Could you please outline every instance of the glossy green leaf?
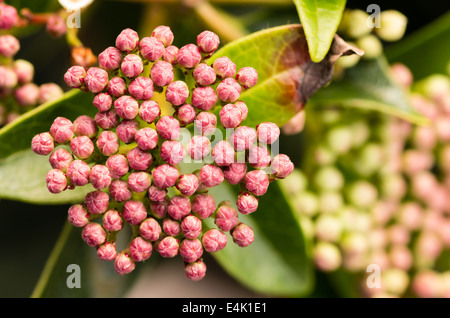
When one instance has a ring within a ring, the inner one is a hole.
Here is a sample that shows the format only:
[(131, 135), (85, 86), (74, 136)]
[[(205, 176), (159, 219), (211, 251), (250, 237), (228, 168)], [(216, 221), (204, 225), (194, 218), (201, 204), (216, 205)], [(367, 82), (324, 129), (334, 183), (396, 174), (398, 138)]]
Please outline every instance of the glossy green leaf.
[(450, 11), (442, 16), (425, 27), (413, 33), (406, 38), (392, 45), (386, 49), (386, 55), (390, 63), (399, 62), (403, 63), (410, 68), (413, 73), (416, 81), (435, 73), (447, 74), (450, 63)]
[(397, 116), (409, 121), (419, 124), (426, 124), (427, 120), (412, 108), (408, 100), (406, 92), (391, 80), (388, 74), (388, 65), (385, 59), (381, 57), (375, 60), (360, 61), (356, 66), (346, 70), (344, 77), (340, 80), (333, 81), (330, 85), (319, 90), (310, 100), (311, 106), (316, 105), (338, 105), (346, 107), (354, 107), (374, 110)]
[(20, 201), (38, 204), (60, 204), (81, 202), (87, 193), (94, 190), (92, 186), (88, 185), (84, 187), (78, 187), (73, 190), (67, 190), (58, 194), (52, 194), (47, 190), (45, 178), (47, 173), (51, 168), (47, 156), (39, 156), (32, 152), (31, 149), (17, 151), (12, 155), (2, 160), (0, 164), (0, 198)]
[(247, 66), (255, 68), (258, 72), (258, 84), (241, 94), (240, 99), (244, 101), (249, 108), (249, 115), (243, 124), (253, 126), (265, 121), (275, 122), (280, 126), (284, 124), (294, 115), (302, 109), (305, 103), (317, 89), (328, 83), (332, 75), (334, 62), (343, 54), (351, 54), (357, 51), (361, 54), (358, 50), (352, 47), (336, 36), (329, 53), (320, 63), (313, 63), (309, 55), (305, 36), (301, 25), (293, 24), (268, 29), (257, 32), (226, 45), (212, 56), (208, 62), (211, 63), (220, 56), (227, 56), (236, 64), (238, 69)]
[(303, 26), (308, 44), (310, 56), (312, 61), (317, 63), (324, 59), (329, 50), (335, 34), (340, 23), (345, 6), (347, 0), (330, 0), (326, 1), (308, 0), (294, 0), (301, 22)]
[[(239, 215), (239, 219), (253, 228), (255, 235), (255, 240), (249, 247), (241, 248), (232, 242), (232, 237), (228, 237), (229, 242), (223, 250), (212, 254), (225, 270), (242, 284), (256, 292), (269, 295), (289, 297), (306, 295), (312, 288), (314, 277), (310, 254), (310, 243), (304, 235), (284, 192), (277, 182), (272, 182), (267, 193), (259, 199), (259, 209), (251, 215)], [(210, 193), (214, 195), (217, 203), (226, 200), (236, 202), (237, 193), (232, 191), (229, 186), (223, 185), (211, 189)], [(207, 227), (215, 227), (211, 219), (206, 221)]]
[[(81, 238), (81, 229), (73, 226), (67, 222), (64, 226), (60, 235), (50, 255), (34, 290), (31, 297), (36, 298), (69, 298), (121, 297), (124, 294), (138, 275), (139, 270), (124, 276), (117, 275), (114, 270), (113, 262), (105, 262), (99, 260), (94, 249), (85, 244)], [(76, 282), (75, 274), (79, 270), (68, 266), (73, 264), (79, 266), (80, 288), (76, 288), (66, 282), (72, 283)]]

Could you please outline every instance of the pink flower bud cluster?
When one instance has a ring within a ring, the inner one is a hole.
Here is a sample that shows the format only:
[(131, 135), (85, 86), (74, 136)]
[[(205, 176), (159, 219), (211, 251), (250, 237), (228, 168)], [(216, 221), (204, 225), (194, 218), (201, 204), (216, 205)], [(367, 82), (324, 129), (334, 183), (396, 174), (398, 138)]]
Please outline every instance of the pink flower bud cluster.
[[(94, 93), (93, 104), (98, 110), (94, 119), (82, 115), (74, 120), (58, 117), (48, 132), (35, 136), (32, 141), (32, 150), (41, 155), (50, 155), (50, 163), (53, 169), (47, 174), (47, 186), (50, 192), (55, 193), (90, 183), (95, 189), (86, 196), (84, 203), (73, 205), (69, 211), (69, 220), (74, 226), (83, 227), (83, 238), (88, 245), (95, 247), (100, 258), (113, 261), (118, 274), (127, 274), (135, 268), (135, 263), (147, 260), (155, 251), (165, 258), (181, 256), (185, 263), (185, 274), (189, 279), (198, 280), (205, 276), (206, 266), (202, 259), (204, 251), (213, 253), (224, 248), (228, 242), (227, 231), (238, 246), (246, 247), (254, 241), (253, 229), (238, 220), (239, 213), (250, 214), (258, 209), (258, 197), (265, 194), (271, 181), (287, 177), (293, 171), (293, 164), (286, 155), (281, 154), (271, 157), (270, 148), (280, 135), (280, 130), (274, 123), (264, 122), (254, 128), (241, 125), (249, 113), (246, 104), (239, 99), (241, 92), (257, 84), (257, 72), (253, 68), (243, 67), (236, 72), (236, 65), (228, 58), (220, 57), (211, 64), (207, 60), (219, 46), (218, 36), (210, 31), (201, 32), (196, 43), (178, 48), (172, 45), (173, 35), (168, 26), (158, 26), (149, 37), (140, 38), (135, 30), (125, 29), (117, 37), (115, 45), (107, 48), (98, 56), (99, 66), (86, 69), (80, 66), (70, 67), (64, 77), (67, 86)], [(208, 191), (225, 181), (233, 185), (240, 184), (242, 189), (235, 206), (225, 200), (217, 205), (215, 199)], [(134, 235), (126, 249), (117, 252), (115, 244), (116, 234), (128, 223), (134, 230)], [(180, 173), (180, 164), (207, 158), (212, 158), (211, 162), (190, 173)], [(218, 126), (234, 130), (229, 139), (213, 143), (210, 137)], [(154, 94), (163, 94), (174, 110), (172, 115), (163, 115)], [(193, 78), (192, 87), (175, 78), (174, 68), (179, 68)], [(180, 141), (184, 126), (193, 126), (197, 133), (184, 144)], [(206, 229), (202, 220), (213, 218), (217, 228)], [(150, 65), (149, 77), (143, 75), (144, 65)]]
[[(18, 39), (12, 35), (3, 33), (0, 36), (0, 126), (10, 123), (21, 114), (27, 111), (31, 108), (49, 101), (54, 100), (62, 96), (63, 90), (57, 84), (49, 83), (38, 85), (33, 82), (34, 74), (34, 66), (28, 61), (21, 59), (14, 60), (14, 57), (20, 49), (20, 44)], [(0, 28), (7, 30), (16, 24), (18, 20), (17, 12), (15, 8), (0, 2)]]

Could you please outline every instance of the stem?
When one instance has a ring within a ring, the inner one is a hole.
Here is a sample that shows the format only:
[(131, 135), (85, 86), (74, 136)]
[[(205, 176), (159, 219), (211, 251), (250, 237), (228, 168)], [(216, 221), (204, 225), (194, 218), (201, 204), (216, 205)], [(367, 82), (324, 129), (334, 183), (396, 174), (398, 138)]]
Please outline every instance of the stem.
[(67, 42), (70, 47), (83, 47), (83, 43), (81, 41), (78, 36), (78, 29), (76, 28), (68, 28), (66, 34), (66, 40)]

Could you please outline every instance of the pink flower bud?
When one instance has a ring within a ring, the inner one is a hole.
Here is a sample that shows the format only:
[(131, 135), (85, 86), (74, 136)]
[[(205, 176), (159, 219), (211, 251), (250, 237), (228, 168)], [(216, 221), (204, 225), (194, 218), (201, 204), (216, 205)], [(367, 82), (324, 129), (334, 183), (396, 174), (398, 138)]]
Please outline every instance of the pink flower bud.
[(108, 91), (112, 96), (116, 97), (120, 97), (127, 93), (127, 86), (126, 82), (123, 77), (115, 76), (109, 81), (108, 86)]
[(162, 87), (165, 86), (169, 85), (174, 79), (174, 73), (173, 68), (171, 63), (163, 61), (157, 61), (153, 66), (151, 70), (151, 77), (155, 85)]
[(238, 197), (236, 204), (239, 212), (246, 215), (252, 213), (256, 211), (258, 207), (258, 198), (254, 196), (249, 193), (245, 192), (246, 193), (241, 193)]
[(234, 162), (235, 158), (235, 152), (231, 144), (226, 141), (223, 140), (218, 142), (215, 146), (212, 151), (212, 155), (214, 159), (214, 162), (219, 166), (228, 166)]
[(254, 240), (254, 233), (252, 228), (247, 225), (243, 223), (240, 223), (240, 224), (233, 228), (230, 233), (231, 233), (233, 240), (238, 246), (242, 247), (246, 247), (251, 244)]
[(186, 175), (181, 175), (178, 181), (176, 186), (179, 191), (184, 195), (186, 196), (190, 196), (195, 193), (199, 185), (198, 177), (193, 174), (184, 174)]
[(138, 193), (145, 192), (149, 187), (151, 183), (151, 179), (149, 174), (145, 172), (134, 172), (129, 175), (128, 180), (128, 187), (133, 191)]
[(391, 65), (390, 69), (390, 73), (395, 81), (404, 87), (407, 88), (411, 86), (413, 82), (413, 75), (409, 69), (408, 67), (403, 64), (399, 63), (395, 63)]
[(217, 101), (217, 96), (213, 88), (212, 88), (208, 86), (206, 87), (201, 87), (195, 88), (192, 94), (192, 105), (197, 108), (201, 110), (208, 111), (213, 108)]
[(189, 91), (188, 87), (186, 83), (182, 81), (175, 81), (170, 83), (167, 87), (166, 93), (166, 100), (173, 105), (177, 106), (181, 105), (186, 102), (187, 99), (189, 95)]
[(259, 142), (266, 145), (271, 144), (277, 140), (280, 135), (280, 131), (279, 127), (275, 124), (270, 122), (260, 123), (256, 128), (257, 130), (257, 137)]
[(94, 145), (92, 141), (89, 137), (85, 136), (80, 136), (73, 138), (70, 142), (70, 148), (72, 152), (77, 158), (82, 159), (86, 159), (90, 157), (94, 152)]
[(254, 68), (250, 67), (243, 67), (237, 72), (236, 76), (236, 80), (246, 89), (250, 88), (257, 84), (258, 78), (258, 74), (256, 70)]
[(32, 151), (39, 155), (44, 155), (44, 156), (48, 155), (53, 151), (54, 147), (54, 142), (53, 138), (50, 133), (46, 132), (37, 135), (33, 137), (31, 144)]
[(249, 191), (256, 196), (261, 196), (265, 194), (268, 188), (269, 184), (269, 179), (266, 173), (262, 170), (255, 170), (248, 172), (245, 177), (245, 185), (248, 191)]
[(106, 242), (98, 247), (97, 250), (97, 255), (101, 260), (110, 261), (114, 260), (117, 256), (117, 252), (116, 247), (114, 242)]
[(119, 275), (123, 275), (127, 274), (131, 272), (135, 269), (135, 262), (129, 257), (128, 253), (122, 252), (120, 253), (119, 253), (114, 262), (114, 266), (115, 270)]
[(428, 269), (424, 269), (416, 273), (413, 279), (412, 285), (412, 289), (415, 294), (419, 297), (424, 298), (433, 298), (440, 297), (442, 288), (441, 289), (442, 283), (441, 278), (437, 272)]
[(116, 133), (119, 139), (126, 144), (128, 144), (134, 141), (135, 137), (136, 134), (139, 128), (139, 124), (138, 121), (134, 120), (122, 120), (119, 124), (116, 129)]
[(226, 245), (228, 240), (226, 235), (223, 232), (216, 229), (213, 229), (209, 230), (203, 234), (202, 239), (203, 246), (207, 252), (211, 253), (219, 251), (223, 249)]
[(144, 151), (138, 147), (137, 147), (135, 148), (134, 148), (128, 152), (127, 157), (131, 169), (135, 170), (139, 170), (143, 171), (148, 169), (150, 166), (152, 162), (152, 156), (149, 152)]
[(138, 100), (149, 100), (153, 95), (154, 91), (153, 87), (153, 83), (151, 79), (147, 77), (140, 76), (133, 80), (130, 84), (128, 88), (129, 93), (135, 98)]
[(16, 100), (19, 105), (24, 107), (33, 106), (37, 104), (38, 103), (39, 95), (39, 88), (36, 84), (32, 83), (27, 83), (16, 89), (14, 93), (14, 96)]
[(122, 230), (123, 226), (123, 223), (122, 218), (119, 212), (115, 210), (108, 210), (103, 216), (102, 221), (103, 219), (103, 226), (105, 230), (112, 232), (116, 232)]
[(99, 112), (96, 114), (94, 119), (97, 125), (101, 128), (105, 130), (109, 130), (115, 128), (118, 124), (120, 120), (120, 118), (113, 109), (108, 111), (104, 112)]
[(191, 209), (191, 203), (189, 199), (189, 198), (180, 195), (176, 195), (171, 198), (169, 202), (168, 209), (168, 214), (174, 219), (179, 220), (186, 216), (190, 213)]
[(63, 36), (67, 31), (66, 21), (63, 17), (58, 14), (53, 14), (47, 19), (46, 26), (46, 30), (49, 35), (55, 38), (59, 38)]
[(98, 190), (88, 193), (85, 197), (85, 203), (88, 210), (91, 214), (101, 214), (107, 211), (109, 202), (109, 195), (106, 193), (99, 190)]
[[(109, 131), (102, 131), (99, 135), (96, 144), (100, 152), (106, 156), (111, 156), (116, 153), (119, 149), (119, 141), (117, 136), (115, 132)], [(76, 138), (80, 138), (82, 137), (78, 137)]]
[(151, 201), (155, 202), (159, 202), (164, 201), (168, 192), (167, 191), (166, 189), (162, 189), (155, 186), (151, 186), (148, 190), (148, 196), (150, 200)]
[(162, 224), (164, 233), (169, 236), (177, 236), (181, 231), (181, 227), (180, 222), (176, 221), (169, 217), (168, 217), (164, 219)]
[(50, 133), (53, 137), (56, 142), (59, 143), (65, 143), (69, 141), (73, 136), (74, 132), (74, 128), (72, 122), (66, 118), (62, 117), (57, 117), (54, 121), (50, 129)]
[(115, 44), (118, 49), (124, 52), (129, 53), (133, 51), (138, 47), (139, 41), (139, 36), (137, 32), (129, 28), (128, 28), (126, 29), (125, 29), (117, 36)]
[(12, 57), (18, 52), (20, 48), (20, 44), (17, 38), (12, 35), (8, 34), (0, 36), (0, 55), (4, 55), (3, 56), (8, 58)]
[(115, 110), (118, 115), (123, 118), (129, 120), (134, 119), (137, 115), (139, 111), (139, 104), (135, 99), (130, 96), (125, 95), (120, 97), (114, 102), (114, 104)]
[(111, 173), (111, 177), (114, 179), (117, 179), (122, 177), (128, 173), (129, 169), (127, 158), (123, 155), (119, 154), (111, 156), (107, 159), (106, 164), (106, 165), (109, 169)]
[(108, 75), (108, 73), (104, 70), (100, 68), (96, 67), (92, 67), (90, 68), (89, 68), (84, 79), (84, 81), (88, 90), (95, 94), (100, 92), (104, 90), (107, 86), (109, 80)]
[(174, 257), (178, 254), (179, 248), (179, 241), (175, 238), (171, 236), (167, 236), (169, 237), (166, 237), (160, 241), (157, 247), (157, 250), (163, 258), (170, 258)]
[(11, 89), (17, 85), (18, 81), (17, 75), (15, 73), (11, 68), (0, 65), (0, 96), (3, 97), (9, 96), (11, 93)]
[(237, 101), (240, 96), (241, 90), (241, 86), (232, 78), (226, 78), (218, 85), (216, 89), (218, 97), (221, 101), (229, 103), (233, 103), (233, 102)]
[(189, 104), (185, 104), (176, 110), (176, 111), (173, 116), (179, 121), (181, 126), (185, 126), (194, 122), (196, 115), (196, 111), (194, 107)]
[(58, 169), (52, 169), (47, 173), (46, 178), (47, 189), (48, 189), (50, 193), (56, 194), (61, 192), (67, 189), (67, 180), (66, 176), (63, 171), (62, 171)]
[(151, 257), (152, 249), (152, 244), (141, 237), (137, 237), (131, 241), (129, 247), (130, 256), (135, 262), (144, 261)]
[(181, 242), (180, 247), (180, 254), (184, 261), (188, 263), (191, 263), (195, 261), (201, 257), (203, 253), (203, 247), (201, 241), (198, 239), (185, 239)]
[(211, 143), (210, 141), (207, 137), (203, 136), (199, 136), (197, 135), (192, 137), (192, 138), (186, 147), (188, 153), (192, 159), (197, 160), (203, 159), (209, 155), (211, 151)]
[(213, 66), (214, 70), (215, 70), (218, 77), (221, 78), (232, 78), (235, 76), (236, 72), (236, 65), (227, 57), (219, 57), (214, 61)]
[(192, 205), (192, 211), (201, 219), (206, 219), (210, 217), (214, 212), (216, 208), (214, 197), (210, 194), (198, 194), (193, 198)]
[(223, 173), (224, 171), (224, 177), (226, 181), (232, 185), (235, 185), (241, 182), (245, 177), (247, 170), (247, 165), (244, 163), (232, 163), (232, 164), (224, 168)]
[(194, 262), (185, 264), (185, 268), (184, 272), (186, 277), (187, 278), (194, 281), (198, 281), (202, 279), (205, 275), (207, 270), (206, 265), (203, 261), (203, 260), (200, 259)]
[(28, 61), (21, 59), (19, 59), (14, 61), (13, 65), (13, 69), (17, 76), (18, 82), (21, 84), (28, 83), (32, 81), (34, 76), (34, 68), (33, 64)]
[(110, 185), (111, 181), (111, 177), (109, 169), (106, 166), (102, 165), (94, 165), (91, 169), (90, 175), (89, 176), (89, 180), (92, 185), (95, 189), (99, 189), (99, 190), (107, 188)]
[(142, 237), (150, 241), (154, 241), (158, 240), (161, 234), (161, 227), (158, 222), (154, 219), (150, 217), (149, 217), (142, 222), (139, 228), (139, 232)]
[(139, 45), (142, 56), (146, 59), (152, 62), (153, 62), (161, 58), (165, 52), (165, 48), (163, 42), (162, 42), (155, 37), (144, 37), (141, 41)]
[(121, 64), (121, 70), (123, 75), (124, 75), (128, 78), (132, 78), (137, 76), (141, 74), (144, 70), (144, 66), (142, 60), (138, 55), (134, 54), (129, 54), (124, 57), (124, 58)]
[(84, 115), (80, 115), (74, 122), (73, 125), (74, 133), (78, 136), (86, 136), (89, 138), (93, 138), (97, 135), (98, 131), (98, 130), (97, 126), (94, 120), (88, 116)]
[(160, 219), (165, 217), (167, 214), (168, 204), (168, 200), (163, 200), (165, 201), (156, 202), (152, 202), (150, 203), (150, 207), (151, 211), (155, 217)]
[(410, 269), (413, 263), (413, 256), (410, 249), (407, 247), (403, 245), (396, 245), (390, 247), (390, 258), (392, 265), (396, 268), (401, 269), (407, 271)]
[(89, 214), (85, 208), (80, 204), (76, 204), (76, 205), (71, 206), (68, 211), (68, 219), (69, 223), (70, 223), (76, 227), (84, 227), (89, 221)]
[(72, 154), (68, 151), (64, 149), (60, 148), (55, 151), (50, 155), (49, 159), (50, 165), (51, 165), (53, 169), (58, 169), (64, 172), (66, 172), (68, 167), (73, 160)]
[(63, 91), (60, 86), (54, 83), (45, 83), (40, 86), (39, 89), (38, 103), (41, 104), (51, 101), (53, 101), (59, 98), (63, 95)]
[(154, 121), (161, 115), (161, 111), (157, 102), (153, 101), (144, 101), (141, 105), (139, 111), (139, 117), (144, 121), (150, 124)]
[(193, 44), (188, 44), (180, 48), (177, 54), (177, 58), (178, 64), (187, 69), (189, 69), (193, 68), (200, 63), (200, 62), (202, 58), (201, 54), (197, 46)]
[(232, 133), (231, 138), (232, 143), (236, 151), (241, 151), (250, 149), (251, 146), (255, 143), (256, 137), (256, 133), (255, 129), (245, 126), (240, 126)]
[(197, 84), (201, 86), (208, 86), (214, 84), (216, 80), (216, 73), (214, 69), (205, 63), (201, 63), (194, 69), (193, 74), (193, 76)]
[(169, 26), (157, 26), (153, 31), (151, 35), (151, 36), (156, 38), (163, 43), (165, 47), (167, 47), (171, 45), (173, 41), (174, 37), (174, 36)]
[(84, 67), (80, 66), (71, 66), (67, 71), (64, 76), (64, 80), (67, 85), (72, 88), (80, 88), (83, 84), (85, 81), (86, 71)]
[(166, 48), (163, 54), (163, 57), (164, 61), (165, 61), (172, 64), (173, 65), (177, 64), (177, 60), (176, 57), (179, 50), (178, 47), (171, 45)]
[(215, 224), (223, 231), (229, 231), (236, 226), (239, 222), (238, 217), (238, 213), (235, 209), (231, 207), (229, 202), (226, 201), (221, 203), (221, 204), (217, 210), (215, 217)]
[(157, 145), (158, 141), (158, 136), (157, 132), (153, 129), (148, 127), (146, 127), (137, 131), (135, 135), (135, 140), (140, 149), (144, 150), (145, 151), (153, 149), (155, 149)]
[(84, 161), (79, 160), (75, 160), (70, 163), (70, 164), (67, 169), (67, 176), (71, 183), (75, 186), (83, 186), (87, 184), (88, 184), (89, 180), (90, 169), (89, 165), (84, 162)]
[(234, 104), (226, 104), (226, 105), (222, 107), (219, 114), (221, 123), (224, 128), (235, 128), (239, 126), (241, 124), (243, 116), (240, 108)]
[(167, 188), (171, 187), (175, 185), (178, 179), (179, 175), (179, 173), (177, 169), (169, 165), (165, 164), (164, 164), (155, 168), (152, 173), (154, 184), (156, 187), (163, 188)]
[[(262, 145), (257, 145), (259, 146), (254, 146), (250, 148), (248, 157), (248, 161), (252, 167), (259, 169), (262, 169), (266, 167), (270, 164), (271, 160), (270, 154), (268, 149), (264, 146)], [(293, 164), (292, 167), (293, 169)]]
[(106, 241), (106, 233), (100, 224), (91, 222), (92, 223), (89, 223), (83, 228), (82, 233), (82, 238), (89, 246), (94, 247), (98, 246), (102, 244)]
[(122, 52), (118, 49), (114, 47), (108, 47), (108, 48), (103, 51), (103, 52), (99, 54), (98, 58), (99, 66), (107, 71), (112, 71), (117, 69), (120, 67), (123, 57)]
[(200, 132), (202, 133), (200, 134), (207, 136), (212, 134), (215, 132), (217, 123), (217, 118), (214, 114), (207, 112), (200, 112), (197, 116), (194, 122), (195, 129)]
[(189, 239), (193, 239), (198, 237), (201, 233), (202, 229), (202, 223), (200, 219), (192, 215), (188, 215), (182, 220), (181, 225), (181, 229), (184, 236)]
[(170, 116), (162, 116), (156, 125), (156, 129), (160, 137), (167, 140), (175, 140), (179, 138), (180, 132), (180, 123), (174, 118)]
[(17, 11), (13, 6), (2, 3), (0, 3), (0, 29), (2, 29), (6, 30), (11, 28), (15, 26), (19, 19)]
[(210, 54), (214, 52), (218, 47), (220, 43), (220, 41), (218, 35), (210, 31), (202, 31), (197, 37), (197, 44), (201, 53), (208, 53)]
[(128, 200), (131, 199), (132, 194), (130, 190), (128, 188), (127, 182), (122, 180), (113, 180), (110, 185), (109, 188), (109, 192), (111, 196), (112, 199), (118, 202), (123, 202)]
[(186, 155), (186, 151), (181, 143), (177, 141), (166, 141), (162, 143), (161, 147), (161, 151), (160, 155), (163, 160), (169, 164), (173, 166), (175, 166), (182, 162), (183, 160)]
[(123, 210), (123, 216), (125, 220), (129, 223), (133, 225), (139, 225), (147, 216), (147, 212), (145, 208), (143, 203), (140, 201), (129, 200), (124, 203)]
[(218, 185), (223, 182), (224, 178), (224, 175), (222, 171), (219, 167), (212, 165), (207, 164), (209, 165), (204, 165), (201, 169), (199, 175), (199, 179), (200, 183), (209, 188), (214, 187)]
[(271, 168), (272, 174), (276, 177), (280, 179), (286, 178), (287, 176), (291, 174), (294, 168), (294, 164), (293, 164), (288, 156), (283, 154), (278, 154), (280, 155), (275, 156), (272, 161)]

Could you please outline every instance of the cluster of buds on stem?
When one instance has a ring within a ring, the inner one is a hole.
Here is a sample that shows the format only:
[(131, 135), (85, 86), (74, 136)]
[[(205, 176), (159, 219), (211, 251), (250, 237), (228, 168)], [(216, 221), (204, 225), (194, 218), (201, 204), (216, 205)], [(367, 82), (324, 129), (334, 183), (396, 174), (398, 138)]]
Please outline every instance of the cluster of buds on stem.
[[(361, 113), (358, 118), (353, 109), (351, 117), (345, 111), (329, 110), (308, 113), (309, 118), (322, 127), (321, 138), (312, 153), (317, 164), (306, 175), (296, 169), (282, 184), (292, 196), (302, 224), (314, 241), (314, 258), (317, 268), (322, 271), (331, 272), (341, 268), (362, 278), (359, 288), (363, 296), (380, 297), (391, 296), (450, 297), (449, 267), (442, 268), (439, 264), (445, 264), (450, 245), (450, 79), (443, 75), (433, 76), (420, 83), (414, 84), (415, 92), (411, 92), (412, 74), (404, 65), (396, 64), (392, 66), (392, 75), (405, 90), (415, 108), (431, 121), (429, 125), (417, 126), (400, 119), (378, 114)], [(381, 269), (380, 286), (367, 286), (368, 269), (371, 264)], [(316, 128), (313, 135), (319, 135)]]
[[(271, 181), (287, 177), (294, 167), (289, 158), (281, 153), (271, 157), (270, 147), (279, 139), (280, 131), (275, 123), (264, 122), (254, 128), (242, 125), (248, 114), (247, 105), (239, 99), (241, 92), (257, 84), (257, 71), (250, 67), (238, 68), (228, 57), (218, 57), (212, 64), (207, 61), (219, 46), (219, 37), (211, 31), (205, 31), (198, 35), (196, 44), (188, 44), (180, 48), (172, 45), (173, 33), (168, 26), (159, 26), (147, 37), (141, 38), (133, 29), (125, 29), (118, 35), (115, 45), (107, 48), (98, 55), (99, 67), (86, 68), (79, 66), (70, 67), (64, 76), (67, 86), (95, 94), (92, 104), (99, 110), (94, 119), (83, 115), (73, 121), (60, 117), (56, 118), (49, 131), (36, 135), (32, 141), (32, 149), (39, 155), (49, 155), (52, 168), (47, 175), (47, 187), (50, 192), (55, 193), (90, 183), (96, 190), (87, 195), (84, 202), (70, 207), (68, 214), (69, 222), (78, 227), (83, 227), (82, 236), (87, 244), (96, 248), (100, 259), (113, 261), (117, 273), (126, 274), (134, 270), (136, 262), (148, 260), (154, 250), (167, 259), (179, 254), (185, 262), (185, 276), (197, 281), (204, 277), (207, 268), (202, 258), (204, 251), (213, 253), (225, 248), (229, 236), (239, 247), (246, 247), (254, 241), (253, 229), (239, 220), (239, 213), (250, 214), (258, 209), (258, 197), (265, 194)], [(241, 186), (241, 191), (235, 205), (228, 201), (217, 203), (209, 190), (224, 182)], [(115, 246), (117, 234), (127, 224), (131, 226), (133, 234), (126, 249), (117, 251)], [(217, 228), (206, 228), (202, 221), (212, 217)], [(175, 67), (184, 73), (186, 81), (175, 79)], [(192, 171), (193, 163), (201, 163), (201, 169)], [(223, 138), (219, 126), (227, 130), (227, 138)], [(144, 75), (147, 67), (150, 75)], [(170, 114), (162, 115), (162, 109)]]
[(7, 31), (20, 24), (20, 18), (17, 11), (14, 7), (0, 2), (0, 29), (5, 30), (0, 36), (0, 126), (10, 123), (14, 120), (21, 114), (36, 106), (58, 98), (63, 94), (63, 90), (56, 83), (47, 83), (40, 85), (33, 83), (34, 73), (34, 66), (30, 62), (23, 59), (13, 59), (20, 49), (20, 43), (18, 39)]

